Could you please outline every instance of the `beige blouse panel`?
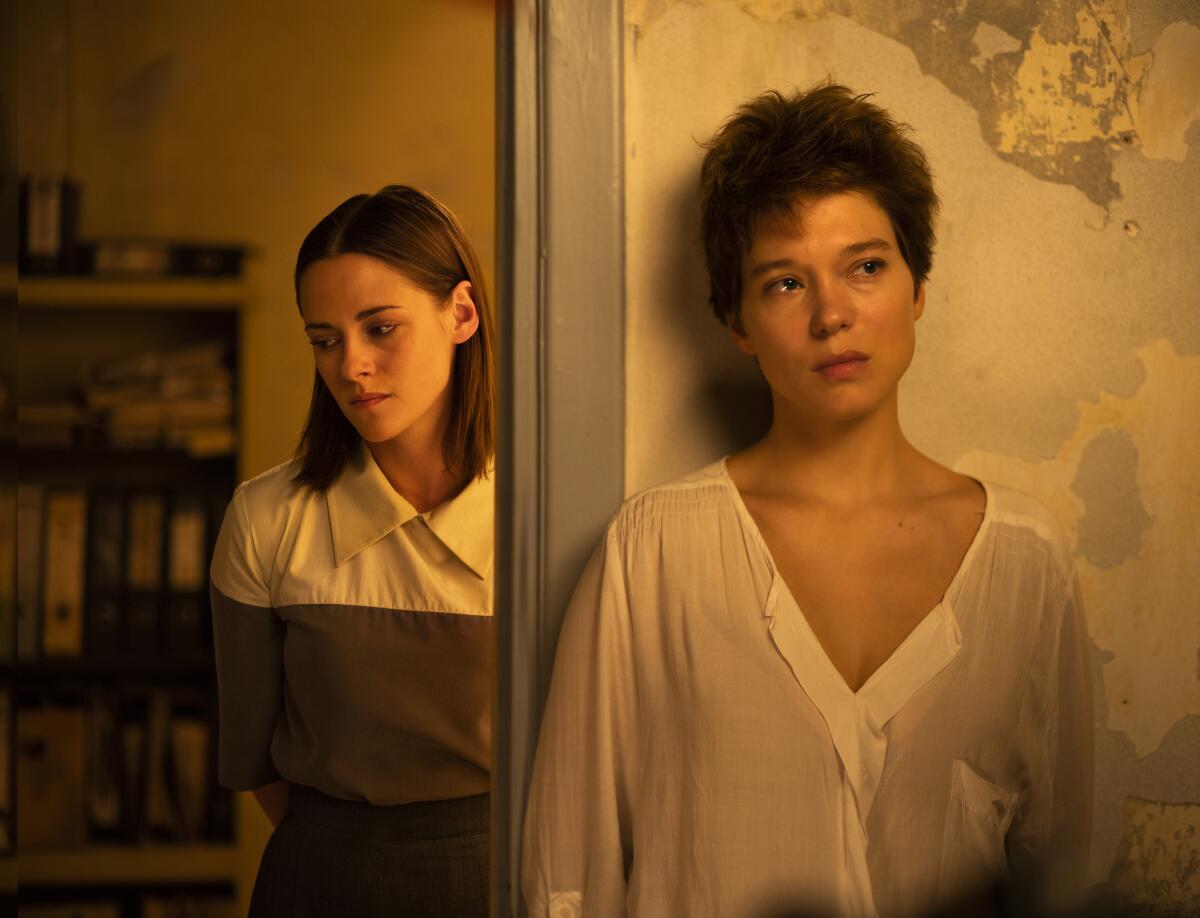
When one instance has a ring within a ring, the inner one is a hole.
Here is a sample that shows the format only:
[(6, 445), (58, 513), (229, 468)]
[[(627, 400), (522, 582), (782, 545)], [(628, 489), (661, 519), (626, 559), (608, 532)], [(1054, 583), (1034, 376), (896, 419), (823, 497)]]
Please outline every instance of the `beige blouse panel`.
[(339, 797), (388, 804), (466, 796), (489, 790), (493, 663), (492, 590), (493, 485), (490, 479), (478, 479), (452, 500), (421, 515), (393, 490), (365, 449), (325, 494), (291, 486), (292, 466), (281, 466), (240, 486), (229, 506), (214, 555), (211, 579), (220, 704), (220, 778), (225, 786), (248, 790), (281, 777)]

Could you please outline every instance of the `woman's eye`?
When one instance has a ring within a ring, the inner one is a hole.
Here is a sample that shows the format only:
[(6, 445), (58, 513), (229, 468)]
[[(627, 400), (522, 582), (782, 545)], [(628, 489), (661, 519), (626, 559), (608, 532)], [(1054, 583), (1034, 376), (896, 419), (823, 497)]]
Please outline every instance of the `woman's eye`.
[(326, 339), (310, 339), (310, 343), (314, 349), (319, 351), (324, 350), (328, 350), (337, 344), (337, 339), (328, 338)]
[(766, 293), (791, 293), (802, 289), (802, 285), (796, 278), (790, 277), (785, 277), (767, 284)]
[(377, 337), (385, 336), (393, 331), (396, 327), (396, 323), (382, 323), (377, 325), (371, 326), (370, 330), (370, 334)]
[(859, 265), (858, 270), (862, 273), (868, 276), (873, 276), (879, 273), (885, 266), (885, 261), (878, 259), (871, 259)]

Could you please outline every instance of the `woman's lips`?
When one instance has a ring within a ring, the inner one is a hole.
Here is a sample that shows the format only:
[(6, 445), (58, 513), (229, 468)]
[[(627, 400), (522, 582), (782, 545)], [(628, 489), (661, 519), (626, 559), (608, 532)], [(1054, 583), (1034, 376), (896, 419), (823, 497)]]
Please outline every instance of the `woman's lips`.
[(854, 378), (863, 372), (869, 360), (867, 356), (857, 352), (846, 352), (834, 356), (818, 365), (816, 369), (826, 380), (841, 380)]
[(361, 396), (357, 396), (351, 400), (351, 405), (356, 408), (363, 410), (369, 409), (380, 403), (390, 396), (386, 394), (372, 393)]

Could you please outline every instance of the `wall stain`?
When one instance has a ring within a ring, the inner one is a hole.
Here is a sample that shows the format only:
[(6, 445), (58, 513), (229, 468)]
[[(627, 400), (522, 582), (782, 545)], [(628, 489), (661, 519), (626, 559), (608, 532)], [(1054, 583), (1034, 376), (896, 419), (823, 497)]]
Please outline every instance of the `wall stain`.
[[(1131, 826), (1126, 807), (1147, 816), (1145, 808), (1129, 804), (1130, 799), (1175, 804), (1185, 801), (1200, 801), (1200, 773), (1194, 765), (1200, 758), (1200, 715), (1184, 716), (1169, 729), (1160, 746), (1147, 756), (1139, 756), (1128, 736), (1105, 726), (1109, 719), (1109, 700), (1105, 694), (1100, 673), (1113, 656), (1093, 644), (1091, 654), (1096, 737), (1096, 771), (1094, 796), (1091, 882), (1102, 883), (1112, 896), (1125, 900), (1122, 905), (1147, 904), (1140, 879), (1158, 872), (1153, 860), (1143, 868), (1136, 868), (1139, 857), (1130, 830), (1137, 831), (1141, 840), (1152, 840), (1164, 833), (1160, 848), (1177, 847), (1171, 831), (1163, 831), (1169, 822), (1137, 817), (1137, 826)], [(1191, 914), (1183, 909), (1184, 887), (1169, 883), (1152, 905), (1164, 914)], [(1200, 817), (1200, 804), (1191, 803), (1190, 824), (1195, 825)], [(1187, 868), (1191, 856), (1181, 858), (1189, 884), (1196, 879)], [(1200, 849), (1194, 836), (1190, 847)]]
[(1110, 878), (1113, 886), (1122, 900), (1136, 907), (1150, 907), (1179, 914), (1196, 914), (1200, 909), (1200, 804), (1190, 803), (1172, 804), (1130, 796), (1121, 805), (1121, 815), (1124, 831)]
[(1084, 502), (1085, 510), (1079, 521), (1077, 549), (1092, 564), (1099, 568), (1110, 569), (1140, 554), (1143, 534), (1153, 521), (1143, 505), (1138, 486), (1138, 450), (1133, 440), (1127, 431), (1114, 429), (1101, 432), (1087, 443), (1079, 460), (1071, 490)]
[[(1140, 146), (1141, 93), (1157, 53), (1167, 62), (1150, 85), (1163, 87), (1151, 97), (1147, 118), (1154, 141), (1144, 153), (1181, 160), (1178, 143), (1200, 110), (1200, 79), (1193, 90), (1188, 81), (1197, 64), (1190, 33), (1156, 52), (1133, 53), (1130, 0), (1051, 0), (1035, 4), (1006, 0), (931, 0), (918, 4), (897, 4), (882, 0), (736, 0), (738, 7), (766, 23), (815, 18), (836, 13), (910, 46), (924, 71), (939, 80), (977, 111), (983, 137), (999, 156), (1043, 180), (1072, 185), (1105, 209), (1122, 193), (1113, 176), (1113, 157), (1123, 148)], [(626, 18), (641, 33), (676, 3), (700, 4), (705, 0), (630, 0)], [(1159, 142), (1165, 134), (1175, 142)]]

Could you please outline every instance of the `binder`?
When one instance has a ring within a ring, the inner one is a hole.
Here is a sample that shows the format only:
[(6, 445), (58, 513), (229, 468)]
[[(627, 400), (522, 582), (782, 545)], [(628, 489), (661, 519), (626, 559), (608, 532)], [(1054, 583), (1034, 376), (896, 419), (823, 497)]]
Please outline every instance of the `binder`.
[(16, 493), (12, 485), (0, 486), (0, 661), (7, 663), (13, 659), (16, 639)]
[(81, 490), (50, 491), (46, 504), (43, 575), (43, 592), (42, 650), (45, 655), (77, 655), (82, 654), (86, 519), (87, 495)]
[(11, 694), (7, 691), (0, 691), (0, 851), (9, 852), (13, 846), (11, 767), (11, 740), (12, 734), (10, 728), (11, 706)]
[(146, 758), (146, 733), (144, 720), (132, 711), (125, 711), (120, 722), (119, 731), (119, 749), (121, 801), (120, 805), (123, 836), (130, 841), (140, 840), (142, 836), (142, 821), (144, 809), (144, 782)]
[(165, 509), (163, 497), (158, 494), (140, 494), (132, 497), (129, 503), (126, 564), (127, 647), (133, 652), (156, 651), (159, 643), (159, 610), (162, 581), (164, 524)]
[(202, 838), (206, 828), (208, 786), (209, 738), (208, 726), (202, 719), (176, 712), (170, 723), (170, 753), (172, 785), (175, 791), (182, 839), (192, 841)]
[(120, 785), (117, 716), (113, 701), (100, 692), (95, 692), (89, 698), (87, 710), (87, 772), (85, 796), (90, 834), (98, 838), (115, 838), (119, 836), (121, 825), (121, 789)]
[(167, 583), (169, 595), (166, 612), (166, 643), (168, 651), (180, 653), (195, 653), (201, 645), (201, 628), (206, 608), (204, 592), (206, 585), (206, 508), (197, 496), (181, 496), (173, 500), (168, 525)]
[(80, 844), (86, 840), (86, 827), (84, 793), (85, 718), (83, 709), (77, 706), (46, 705), (41, 707), (20, 708), (17, 712), (17, 751), (18, 837), (22, 849), (43, 845), (61, 845)]
[(153, 838), (166, 840), (179, 838), (177, 814), (168, 785), (168, 760), (170, 717), (170, 700), (162, 689), (152, 689), (149, 695), (145, 738), (144, 805), (144, 830)]
[(124, 557), (125, 541), (125, 500), (120, 494), (98, 493), (91, 497), (88, 540), (86, 631), (88, 653), (95, 655), (112, 655), (120, 650), (120, 642), (122, 593), (125, 579)]
[(17, 484), (17, 654), (19, 659), (32, 659), (40, 653), (42, 537), (45, 493), (41, 485)]
[(21, 274), (68, 273), (75, 268), (77, 257), (76, 247), (80, 196), (78, 185), (65, 178), (36, 177), (22, 179), (19, 188), (19, 240), (18, 267)]

